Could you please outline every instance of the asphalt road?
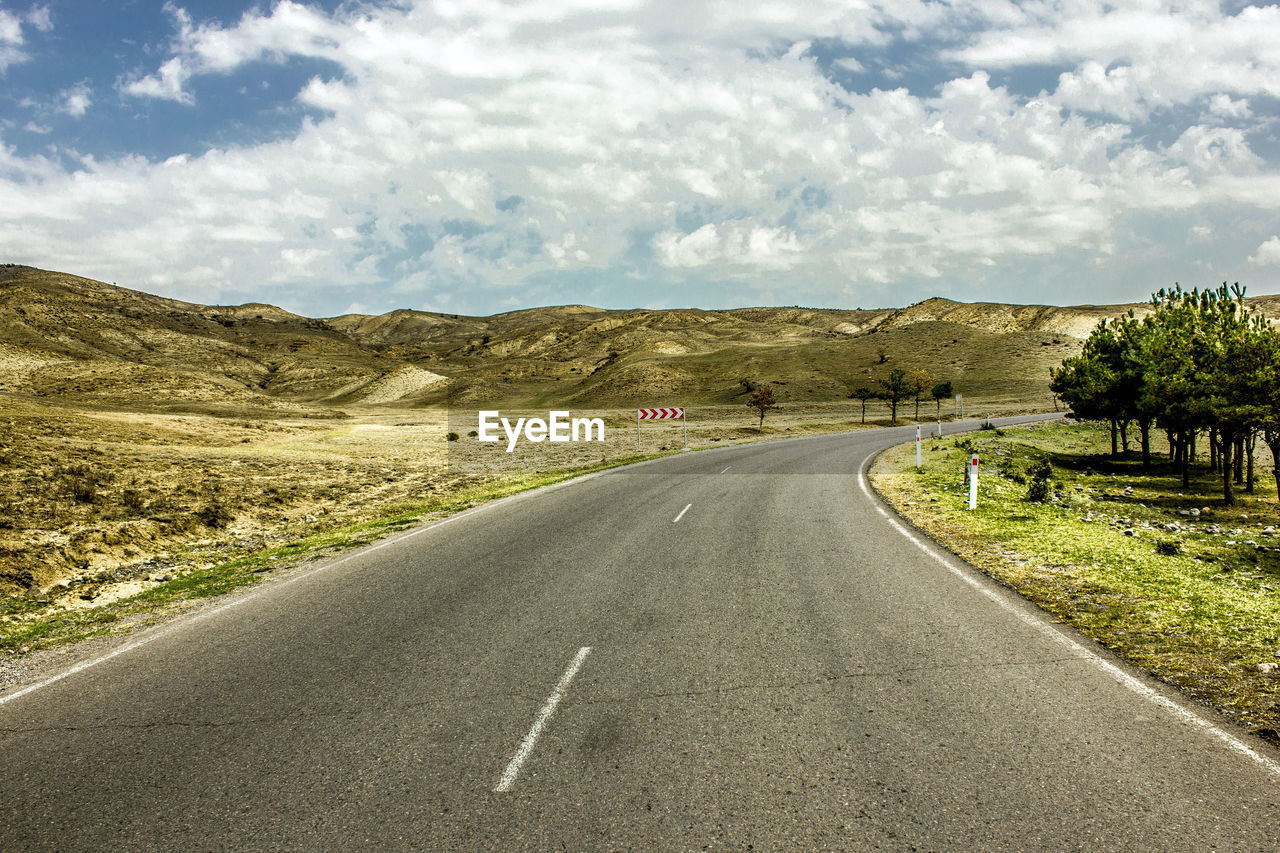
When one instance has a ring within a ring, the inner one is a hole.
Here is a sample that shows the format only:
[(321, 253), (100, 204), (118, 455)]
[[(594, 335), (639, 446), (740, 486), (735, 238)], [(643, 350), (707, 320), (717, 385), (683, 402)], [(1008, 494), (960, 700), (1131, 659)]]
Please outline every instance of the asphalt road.
[(1274, 850), (1280, 847), (1280, 767), (1275, 750), (1137, 677), (952, 558), (918, 546), (863, 487), (858, 473), (875, 452), (912, 434), (899, 428), (689, 453), (505, 500), (230, 599), (231, 603), (151, 632), (124, 652), (21, 695), (0, 697), (0, 850), (100, 850)]

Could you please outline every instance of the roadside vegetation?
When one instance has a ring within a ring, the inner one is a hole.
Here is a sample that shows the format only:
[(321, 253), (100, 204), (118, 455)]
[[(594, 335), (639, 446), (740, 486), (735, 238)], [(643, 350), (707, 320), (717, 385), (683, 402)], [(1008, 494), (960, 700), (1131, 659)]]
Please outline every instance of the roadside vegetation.
[(1132, 310), (1112, 321), (1101, 321), (1085, 341), (1081, 354), (1065, 359), (1061, 366), (1051, 371), (1051, 390), (1080, 417), (1105, 420), (1109, 425), (1112, 456), (1119, 454), (1118, 443), (1128, 447), (1129, 428), (1136, 428), (1143, 466), (1150, 467), (1152, 431), (1163, 432), (1186, 489), (1190, 486), (1192, 461), (1200, 435), (1207, 441), (1211, 467), (1219, 472), (1224, 505), (1234, 504), (1236, 485), (1254, 486), (1257, 439), (1261, 436), (1274, 455), (1280, 455), (1280, 332), (1246, 302), (1244, 288), (1224, 284), (1216, 290), (1161, 290), (1151, 298), (1152, 311), (1137, 319)]
[[(873, 483), (906, 517), (959, 555), (1054, 615), (1156, 676), (1225, 711), (1273, 741), (1280, 726), (1280, 522), (1274, 485), (1258, 480), (1227, 505), (1219, 492), (1220, 476), (1204, 454), (1184, 465), (1171, 463), (1163, 436), (1153, 436), (1146, 464), (1140, 450), (1110, 452), (1111, 426), (1105, 421), (985, 431), (926, 441), (923, 466), (917, 471), (913, 446), (901, 446), (882, 456), (873, 469)], [(968, 511), (966, 465), (971, 453), (978, 454), (980, 465), (978, 509)]]

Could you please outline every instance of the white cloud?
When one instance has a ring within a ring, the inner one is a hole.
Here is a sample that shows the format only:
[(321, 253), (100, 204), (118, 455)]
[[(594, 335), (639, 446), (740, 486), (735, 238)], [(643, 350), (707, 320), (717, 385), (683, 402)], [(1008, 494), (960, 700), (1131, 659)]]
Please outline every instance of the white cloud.
[(180, 103), (193, 104), (195, 99), (183, 89), (191, 73), (181, 57), (174, 57), (162, 64), (156, 73), (140, 78), (123, 81), (119, 87), (122, 92), (129, 95), (170, 100)]
[(24, 17), (26, 22), (29, 23), (41, 32), (47, 32), (53, 29), (53, 23), (51, 13), (48, 6), (31, 6)]
[(33, 6), (25, 13), (17, 13), (0, 8), (0, 75), (9, 67), (28, 60), (30, 55), (22, 48), (26, 41), (23, 31), (24, 25), (29, 25), (41, 32), (48, 32), (53, 26), (49, 8), (45, 6)]
[(87, 83), (81, 82), (59, 93), (61, 102), (60, 110), (73, 117), (80, 117), (84, 115), (92, 103), (92, 91)]
[[(511, 6), (492, 0), (343, 6), (333, 13), (287, 0), (224, 26), (198, 21), (175, 5), (173, 50), (150, 70), (118, 84), (123, 93), (198, 105), (191, 81), (301, 56), (331, 61), (342, 73), (309, 80), (297, 94), (298, 103), (320, 112), (288, 139), (149, 162), (142, 158), (82, 162), (71, 170), (51, 155), (24, 157), (0, 146), (0, 243), (27, 246), (33, 260), (67, 270), (110, 270), (115, 281), (160, 282), (202, 302), (236, 282), (379, 285), (437, 304), (472, 290), (494, 305), (534, 277), (587, 269), (727, 280), (764, 292), (790, 277), (859, 288), (913, 277), (947, 283), (1077, 253), (1093, 262), (1123, 254), (1134, 217), (1169, 217), (1171, 238), (1181, 245), (1212, 209), (1237, 206), (1266, 218), (1280, 210), (1280, 171), (1248, 145), (1262, 121), (1248, 106), (1255, 92), (1276, 93), (1280, 58), (1265, 39), (1274, 21), (1266, 9), (1230, 17), (1201, 2), (1175, 14), (1149, 3), (1121, 14), (1090, 4), (904, 3), (882, 8), (808, 0), (785, 4), (735, 4), (551, 2)], [(842, 40), (853, 48), (915, 38), (979, 19), (990, 26), (947, 56), (971, 67), (934, 90), (846, 91), (825, 78), (807, 49), (823, 40)], [(991, 71), (1035, 61), (1065, 64), (1057, 89), (1030, 98), (993, 84)], [(1171, 143), (1152, 142), (1137, 124), (1159, 106), (1194, 107)], [(1199, 32), (1205, 50), (1176, 60), (1165, 55)], [(91, 107), (89, 83), (78, 108), (64, 91), (64, 110)]]
[(1249, 257), (1248, 262), (1255, 266), (1271, 266), (1280, 265), (1280, 236), (1273, 236), (1259, 246), (1254, 255)]
[(952, 59), (985, 68), (1011, 68), (1034, 65), (1067, 65), (1075, 67), (1061, 76), (1055, 97), (1064, 107), (1108, 113), (1125, 119), (1144, 118), (1154, 109), (1192, 103), (1199, 98), (1230, 93), (1280, 95), (1280, 6), (1245, 7), (1235, 15), (1224, 15), (1218, 3), (1199, 0), (1175, 5), (1162, 2), (1111, 5), (1096, 2), (1063, 0), (1020, 6), (1017, 14), (985, 14), (986, 19), (1000, 22), (948, 54)]
[(1224, 93), (1216, 93), (1209, 99), (1209, 114), (1225, 118), (1240, 119), (1252, 118), (1253, 114), (1247, 99), (1236, 100)]

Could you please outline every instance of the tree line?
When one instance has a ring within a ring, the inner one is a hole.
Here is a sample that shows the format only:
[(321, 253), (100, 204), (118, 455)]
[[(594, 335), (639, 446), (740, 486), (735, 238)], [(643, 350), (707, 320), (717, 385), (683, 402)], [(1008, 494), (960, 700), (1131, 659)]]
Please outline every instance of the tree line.
[[(929, 372), (922, 369), (907, 371), (901, 368), (893, 368), (886, 378), (877, 379), (875, 387), (858, 385), (848, 396), (861, 402), (861, 422), (865, 423), (866, 405), (869, 400), (882, 399), (890, 405), (891, 423), (896, 423), (898, 406), (908, 400), (915, 400), (915, 420), (919, 420), (920, 401), (928, 395), (935, 401), (935, 414), (940, 414), (941, 400), (953, 397), (954, 389), (951, 381), (937, 382)], [(883, 362), (883, 350), (881, 356)]]
[[(1052, 370), (1050, 388), (1079, 418), (1106, 421), (1110, 424), (1112, 456), (1129, 447), (1129, 430), (1137, 429), (1144, 469), (1151, 465), (1150, 431), (1160, 429), (1168, 440), (1170, 461), (1180, 470), (1184, 489), (1188, 487), (1198, 439), (1203, 435), (1209, 444), (1211, 470), (1221, 474), (1224, 504), (1233, 504), (1236, 484), (1253, 491), (1255, 443), (1260, 436), (1276, 458), (1280, 458), (1280, 335), (1261, 314), (1245, 305), (1245, 288), (1225, 284), (1215, 289), (1183, 291), (1179, 285), (1152, 294), (1151, 311), (1138, 319), (1133, 312), (1096, 326), (1079, 353)], [(1274, 473), (1280, 490), (1280, 472)]]

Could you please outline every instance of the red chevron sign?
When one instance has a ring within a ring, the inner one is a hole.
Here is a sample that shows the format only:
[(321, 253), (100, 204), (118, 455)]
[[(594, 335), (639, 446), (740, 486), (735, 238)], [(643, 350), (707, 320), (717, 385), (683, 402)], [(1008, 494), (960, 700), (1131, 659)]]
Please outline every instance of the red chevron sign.
[(684, 419), (684, 408), (675, 408), (638, 409), (638, 420), (675, 419)]

